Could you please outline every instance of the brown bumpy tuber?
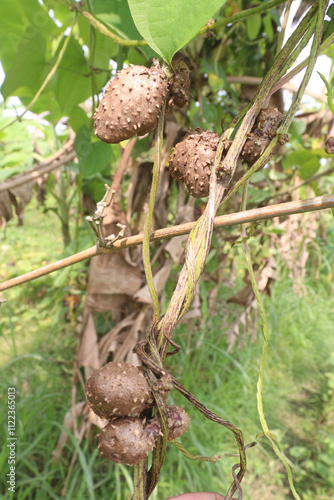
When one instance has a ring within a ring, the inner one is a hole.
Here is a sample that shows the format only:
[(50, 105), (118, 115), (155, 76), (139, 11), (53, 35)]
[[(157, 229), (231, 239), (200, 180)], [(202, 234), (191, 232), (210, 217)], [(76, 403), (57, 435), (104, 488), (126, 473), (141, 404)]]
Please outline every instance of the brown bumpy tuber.
[(156, 127), (158, 118), (162, 107), (163, 99), (167, 93), (167, 78), (160, 67), (147, 68), (143, 66), (134, 66), (133, 65), (118, 72), (115, 78), (109, 82), (104, 95), (94, 115), (96, 134), (102, 141), (109, 143), (118, 143), (137, 135), (141, 136), (151, 131)]
[[(214, 133), (200, 129), (195, 129), (180, 142), (175, 146), (169, 162), (169, 171), (174, 178), (183, 182), (187, 187), (191, 195), (197, 198), (204, 197), (209, 195), (209, 189), (210, 177), (217, 148), (220, 139), (218, 135)], [(227, 150), (231, 142), (226, 140), (224, 145)]]
[[(272, 139), (276, 136), (277, 131), (283, 120), (283, 116), (277, 108), (273, 107), (269, 107), (261, 110), (250, 133), (248, 134), (248, 138), (243, 148), (241, 155), (242, 160), (249, 166), (252, 166), (262, 155)], [(283, 144), (289, 139), (286, 137), (280, 139), (280, 144)]]
[(173, 62), (174, 75), (171, 81), (169, 92), (169, 103), (170, 105), (174, 104), (180, 108), (184, 107), (188, 102), (188, 90), (190, 86), (190, 81), (189, 74), (190, 76), (190, 71), (187, 65), (183, 60)]
[(139, 413), (151, 406), (153, 401), (151, 391), (143, 372), (142, 368), (121, 362), (110, 362), (94, 372), (87, 380), (85, 388), (86, 399), (91, 409), (102, 418), (110, 418), (116, 416), (126, 416)]
[(167, 418), (168, 422), (168, 440), (174, 440), (183, 435), (188, 429), (190, 422), (190, 418), (186, 411), (182, 408), (175, 405), (171, 405), (166, 407)]
[[(196, 198), (204, 197), (209, 195), (210, 178), (214, 160), (220, 138), (217, 134), (200, 129), (196, 129), (188, 134), (185, 138), (174, 147), (169, 164), (169, 170), (172, 177), (184, 183), (187, 187), (191, 195)], [(240, 158), (250, 167), (260, 158), (271, 141), (277, 133), (277, 131), (283, 120), (283, 116), (277, 108), (270, 107), (261, 110), (241, 152)], [(219, 174), (223, 173), (221, 165), (222, 161), (231, 145), (231, 141), (225, 140), (223, 143), (224, 148), (222, 153), (221, 162), (218, 168)], [(286, 135), (279, 138), (279, 144), (282, 145), (288, 140), (288, 136)]]
[(142, 420), (138, 418), (129, 417), (125, 418), (120, 418), (112, 419), (102, 430), (99, 436), (99, 441), (98, 448), (103, 458), (118, 463), (123, 463), (129, 465), (137, 464), (143, 460), (154, 447), (159, 433), (158, 425), (153, 429), (144, 424)]
[[(147, 456), (149, 452), (153, 450), (159, 435), (162, 435), (159, 420), (155, 417), (148, 421), (135, 417), (120, 417), (111, 419), (109, 423), (103, 428), (99, 436), (99, 441), (98, 448), (103, 458), (118, 463), (123, 463), (129, 465), (137, 464)], [(190, 418), (184, 409), (174, 405), (166, 406), (166, 410), (168, 425), (168, 440), (175, 440), (186, 432), (189, 426)]]

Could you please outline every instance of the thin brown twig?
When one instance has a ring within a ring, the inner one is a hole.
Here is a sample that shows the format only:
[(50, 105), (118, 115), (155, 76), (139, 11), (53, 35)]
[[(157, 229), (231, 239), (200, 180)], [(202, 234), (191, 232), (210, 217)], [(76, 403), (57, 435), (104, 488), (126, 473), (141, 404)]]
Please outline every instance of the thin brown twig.
[[(219, 216), (214, 219), (214, 228), (223, 227), (245, 223), (260, 221), (278, 217), (307, 212), (321, 210), (334, 207), (334, 194), (303, 200), (295, 201), (253, 209), (242, 212)], [(16, 286), (85, 260), (95, 256), (99, 254), (95, 246), (78, 253), (25, 274), (0, 283), (0, 292)], [(150, 240), (151, 242), (188, 234), (197, 222), (191, 222), (157, 230), (152, 233)], [(125, 237), (115, 242), (111, 249), (103, 249), (103, 253), (108, 253), (122, 249), (142, 244), (143, 238), (143, 234), (138, 234), (129, 237)]]

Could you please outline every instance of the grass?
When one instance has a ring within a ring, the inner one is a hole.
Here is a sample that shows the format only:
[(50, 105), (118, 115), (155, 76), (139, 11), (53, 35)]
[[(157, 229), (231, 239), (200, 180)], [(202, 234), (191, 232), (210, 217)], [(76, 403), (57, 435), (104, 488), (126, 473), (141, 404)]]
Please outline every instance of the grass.
[[(16, 430), (17, 438), (16, 499), (91, 499), (130, 500), (132, 487), (131, 468), (103, 461), (98, 454), (94, 435), (84, 438), (79, 445), (71, 431), (62, 458), (56, 464), (52, 455), (60, 433), (64, 416), (71, 406), (72, 363), (78, 340), (74, 331), (81, 306), (71, 314), (63, 302), (64, 296), (70, 294), (83, 294), (76, 275), (85, 270), (84, 266), (68, 270), (66, 274), (46, 277), (6, 292), (7, 303), (2, 306), (0, 325), (1, 360), (0, 383), (4, 411), (1, 415), (1, 435), (7, 435), (6, 393), (8, 387), (16, 386)], [(265, 302), (270, 328), (270, 346), (264, 386), (264, 408), (268, 423), (292, 463), (296, 487), (303, 500), (329, 500), (333, 498), (334, 484), (334, 349), (333, 325), (334, 321), (333, 266), (334, 233), (329, 231), (327, 244), (322, 249), (322, 263), (318, 280), (314, 279), (313, 260), (309, 261), (305, 283), (308, 294), (302, 297), (297, 296), (283, 264), (279, 268), (280, 281), (275, 282), (271, 298), (266, 297)], [(246, 443), (256, 440), (259, 445), (248, 450), (248, 471), (243, 482), (244, 500), (285, 500), (291, 498), (283, 468), (273, 453), (265, 438), (258, 436), (261, 430), (257, 413), (256, 388), (261, 348), (261, 329), (259, 323), (256, 343), (248, 341), (242, 349), (226, 353), (226, 340), (222, 333), (222, 317), (218, 314), (206, 314), (205, 324), (179, 325), (174, 338), (183, 347), (179, 354), (168, 359), (168, 369), (210, 409), (243, 429)], [(51, 212), (41, 215), (33, 205), (28, 205), (23, 227), (17, 228), (13, 222), (9, 223), (2, 244), (1, 278), (6, 279), (62, 257), (61, 232), (55, 230), (56, 218)], [(207, 490), (226, 492), (231, 480), (231, 468), (237, 461), (236, 457), (223, 456), (219, 463), (191, 462), (170, 446), (159, 483), (152, 500), (160, 500), (186, 491)], [(205, 455), (237, 453), (232, 433), (208, 421), (174, 390), (171, 395), (171, 402), (186, 407), (191, 417), (191, 427), (180, 442), (192, 453)], [(62, 492), (71, 459), (75, 451), (78, 455), (64, 496)], [(4, 473), (0, 480), (0, 498), (10, 498)], [(0, 469), (6, 472), (8, 451), (4, 445), (0, 453)], [(218, 297), (218, 305), (226, 309), (223, 292)], [(239, 249), (235, 246), (238, 263), (244, 266)]]

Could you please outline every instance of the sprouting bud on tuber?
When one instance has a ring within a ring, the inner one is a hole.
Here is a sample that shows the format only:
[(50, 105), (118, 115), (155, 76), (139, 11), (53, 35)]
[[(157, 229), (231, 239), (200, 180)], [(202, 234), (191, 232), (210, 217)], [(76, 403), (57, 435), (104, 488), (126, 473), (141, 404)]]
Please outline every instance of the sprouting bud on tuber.
[(186, 63), (181, 60), (173, 61), (174, 75), (171, 80), (169, 91), (169, 103), (175, 105), (180, 108), (184, 107), (188, 102), (188, 90), (190, 86), (190, 71)]
[(327, 138), (325, 142), (325, 150), (327, 154), (334, 154), (334, 137), (331, 137), (331, 136)]

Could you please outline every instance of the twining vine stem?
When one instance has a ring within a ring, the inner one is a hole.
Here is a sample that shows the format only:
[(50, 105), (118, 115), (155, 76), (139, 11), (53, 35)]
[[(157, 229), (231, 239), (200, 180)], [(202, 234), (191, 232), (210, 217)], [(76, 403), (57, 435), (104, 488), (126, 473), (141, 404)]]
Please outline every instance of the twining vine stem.
[[(264, 79), (254, 99), (248, 108), (234, 120), (227, 131), (223, 134), (218, 145), (210, 180), (210, 193), (207, 205), (202, 215), (192, 229), (188, 239), (185, 251), (185, 263), (179, 275), (178, 281), (166, 312), (151, 328), (151, 344), (155, 341), (160, 363), (163, 365), (175, 326), (187, 310), (192, 300), (196, 284), (202, 272), (210, 245), (216, 212), (227, 188), (234, 175), (238, 159), (247, 137), (247, 133), (251, 130), (257, 116), (266, 100), (271, 89), (288, 69), (297, 56), (299, 50), (309, 38), (314, 24), (313, 18), (309, 15), (291, 37), (275, 59), (272, 69)], [(227, 493), (227, 499), (231, 499), (237, 489), (241, 498), (241, 489), (240, 484), (246, 471), (246, 456), (242, 432), (229, 422), (227, 426), (233, 432), (237, 441), (239, 452), (238, 474), (233, 476), (233, 481)], [(232, 145), (223, 159), (224, 141), (232, 136), (239, 123), (239, 128), (235, 135)], [(284, 124), (285, 126), (292, 118), (292, 113), (301, 92), (301, 87), (296, 95)], [(152, 346), (150, 345), (147, 360), (142, 359), (146, 368), (151, 360)], [(262, 156), (261, 164), (268, 159), (270, 153), (268, 148)], [(277, 143), (279, 136), (271, 143)], [(304, 37), (300, 43), (300, 36)]]
[(207, 30), (212, 30), (223, 27), (230, 24), (241, 21), (248, 18), (253, 15), (260, 13), (273, 8), (282, 4), (286, 2), (286, 0), (272, 0), (258, 6), (244, 10), (235, 14), (225, 18), (209, 26), (205, 26), (198, 32), (203, 35)]
[[(143, 245), (142, 254), (146, 280), (153, 304), (153, 323), (157, 320), (160, 314), (160, 304), (153, 280), (153, 276), (150, 259), (150, 238), (152, 227), (152, 223), (156, 198), (158, 189), (161, 166), (161, 158), (163, 139), (163, 132), (165, 116), (166, 102), (166, 97), (164, 99), (155, 134), (154, 157), (154, 162), (151, 187), (147, 210), (145, 215), (143, 235)], [(147, 485), (147, 466), (148, 460), (144, 459), (138, 464), (134, 464), (134, 489), (133, 500), (145, 500), (148, 498)], [(162, 461), (163, 461), (166, 449), (167, 439), (167, 422), (164, 414), (163, 417), (166, 437), (164, 436)], [(163, 400), (157, 402), (158, 410), (164, 407)], [(153, 469), (155, 466), (155, 455), (153, 461)], [(159, 396), (153, 393), (155, 397), (159, 398)], [(149, 379), (152, 374), (148, 373)], [(153, 385), (155, 380), (151, 380)]]
[(166, 104), (164, 100), (159, 118), (155, 136), (155, 144), (154, 163), (151, 188), (147, 210), (145, 217), (144, 225), (143, 248), (143, 262), (146, 279), (153, 305), (153, 321), (157, 320), (160, 314), (160, 308), (159, 301), (154, 284), (150, 260), (150, 238), (152, 230), (152, 224), (154, 209), (158, 187), (161, 167), (161, 156), (163, 140), (163, 131), (165, 116), (165, 110)]

